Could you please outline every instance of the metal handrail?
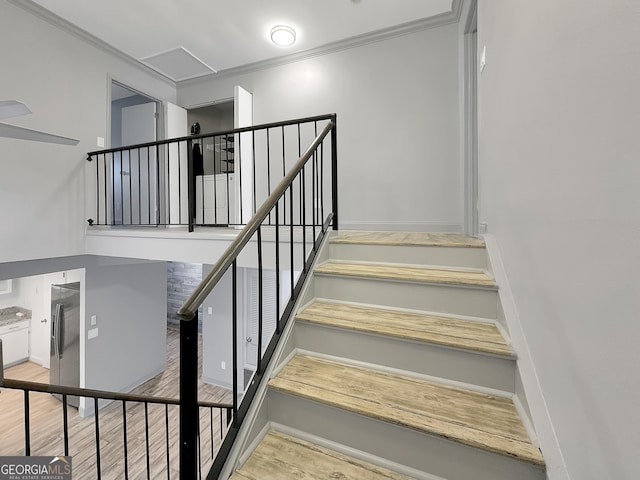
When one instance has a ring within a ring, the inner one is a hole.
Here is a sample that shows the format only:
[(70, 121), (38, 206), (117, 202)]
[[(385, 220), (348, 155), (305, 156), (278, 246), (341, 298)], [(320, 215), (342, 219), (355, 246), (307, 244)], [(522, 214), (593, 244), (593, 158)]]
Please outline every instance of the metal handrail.
[(199, 308), (220, 280), (259, 227), (269, 214), (314, 152), (335, 126), (334, 122), (330, 121), (305, 152), (260, 207), (252, 218), (233, 241), (213, 268), (184, 303), (177, 313), (184, 320), (193, 320)]
[(331, 120), (332, 115), (327, 114), (311, 117), (307, 117), (285, 121), (276, 122), (237, 128), (229, 130), (215, 132), (196, 135), (192, 135), (148, 142), (89, 152), (86, 154), (90, 158), (97, 155), (113, 153), (125, 150), (133, 150), (139, 148), (143, 148), (162, 145), (189, 140), (195, 140), (214, 136), (219, 137), (252, 131), (268, 129), (318, 121), (327, 120)]
[[(84, 388), (55, 385), (4, 378), (0, 384), (0, 388), (7, 388), (54, 394), (94, 398), (119, 401), (161, 404), (176, 405), (180, 405), (180, 400), (173, 398), (140, 395), (125, 393), (107, 391), (88, 389)], [(198, 402), (199, 407), (229, 409), (233, 407), (231, 403), (213, 402)]]

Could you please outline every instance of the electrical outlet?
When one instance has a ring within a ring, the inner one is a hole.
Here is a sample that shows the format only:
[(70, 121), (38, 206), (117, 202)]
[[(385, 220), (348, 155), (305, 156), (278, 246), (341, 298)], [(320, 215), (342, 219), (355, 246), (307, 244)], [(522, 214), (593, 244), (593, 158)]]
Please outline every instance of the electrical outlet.
[(93, 328), (95, 329), (89, 329), (88, 332), (88, 339), (92, 339), (98, 337), (98, 328)]

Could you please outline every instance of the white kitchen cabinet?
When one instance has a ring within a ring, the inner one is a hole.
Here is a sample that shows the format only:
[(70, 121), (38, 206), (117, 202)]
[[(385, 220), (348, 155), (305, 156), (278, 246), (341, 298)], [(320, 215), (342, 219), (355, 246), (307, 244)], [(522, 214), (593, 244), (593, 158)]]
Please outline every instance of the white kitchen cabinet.
[(2, 340), (3, 364), (6, 367), (29, 359), (29, 320), (24, 320), (0, 327), (0, 339)]
[(4, 294), (11, 293), (12, 291), (12, 281), (13, 280), (10, 279), (6, 280), (0, 280), (0, 294)]

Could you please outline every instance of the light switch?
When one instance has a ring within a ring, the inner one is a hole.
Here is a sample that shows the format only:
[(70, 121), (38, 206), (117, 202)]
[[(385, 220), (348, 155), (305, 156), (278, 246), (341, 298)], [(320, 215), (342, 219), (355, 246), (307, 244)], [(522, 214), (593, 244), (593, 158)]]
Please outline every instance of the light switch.
[(92, 339), (98, 337), (98, 328), (93, 328), (95, 329), (89, 329), (88, 332), (88, 339)]
[(222, 370), (226, 370), (226, 363), (225, 361), (221, 361), (221, 368)]
[(97, 323), (97, 316), (95, 315), (91, 315), (90, 320), (90, 322), (91, 326), (95, 326)]
[(102, 137), (98, 136), (97, 139), (97, 147), (105, 148), (105, 139)]
[(208, 315), (212, 315), (213, 314), (213, 310), (212, 307), (208, 307), (207, 311)]
[(486, 46), (487, 45), (483, 46), (480, 56), (480, 60), (479, 65), (480, 73), (482, 73), (485, 67), (486, 63)]

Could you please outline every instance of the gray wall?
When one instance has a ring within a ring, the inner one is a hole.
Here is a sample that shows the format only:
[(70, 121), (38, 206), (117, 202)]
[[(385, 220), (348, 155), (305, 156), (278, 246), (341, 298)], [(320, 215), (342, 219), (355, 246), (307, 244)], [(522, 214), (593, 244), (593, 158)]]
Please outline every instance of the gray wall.
[(80, 139), (80, 144), (74, 147), (0, 138), (0, 222), (4, 227), (0, 233), (0, 263), (4, 262), (84, 254), (84, 231), (87, 219), (94, 216), (95, 177), (86, 159), (86, 152), (97, 149), (97, 136), (108, 138), (108, 108), (107, 93), (110, 87), (110, 77), (156, 98), (175, 101), (175, 87), (161, 80), (157, 76), (130, 64), (89, 44), (7, 1), (0, 3), (0, 45), (11, 46), (2, 50), (1, 99), (16, 99), (26, 102), (34, 114), (11, 119), (9, 123)]
[[(232, 344), (232, 276), (230, 270), (223, 277), (216, 287), (203, 303), (204, 313), (202, 334), (203, 346), (203, 356), (202, 377), (205, 382), (231, 389), (233, 385)], [(238, 334), (238, 346), (240, 350), (244, 336), (242, 329), (244, 322), (240, 321), (239, 326), (241, 330)], [(238, 285), (242, 285), (243, 271), (241, 267), (238, 271)], [(203, 275), (208, 274), (213, 267), (209, 265), (203, 265)], [(242, 320), (243, 316), (241, 300), (239, 303), (238, 315)], [(226, 362), (226, 369), (222, 369), (221, 365), (222, 361)], [(242, 386), (242, 375), (238, 384)], [(212, 314), (208, 313), (210, 307)]]
[(141, 95), (137, 95), (117, 100), (111, 102), (111, 127), (110, 131), (111, 135), (110, 142), (110, 147), (114, 148), (122, 146), (122, 109), (126, 107), (155, 102), (151, 99)]
[(178, 103), (186, 107), (231, 97), (234, 85), (240, 85), (253, 93), (255, 124), (334, 112), (338, 113), (340, 212), (342, 226), (401, 229), (460, 230), (462, 222), (462, 177), (459, 153), (458, 72), (458, 48), (457, 25), (453, 24), (304, 60), (246, 74), (217, 76), (212, 79), (190, 81), (178, 88)]
[(166, 355), (166, 330), (167, 322), (166, 299), (166, 262), (90, 266), (86, 270), (86, 329), (93, 328), (89, 324), (91, 315), (97, 315), (98, 338), (86, 340), (85, 376), (87, 388), (118, 391), (128, 391), (164, 370)]
[[(487, 66), (479, 78), (480, 174), (480, 218), (497, 238), (541, 389), (571, 479), (633, 479), (640, 473), (640, 384), (639, 313), (640, 309), (640, 229), (640, 135), (640, 47), (640, 4), (636, 1), (617, 0), (597, 1), (514, 0), (507, 2), (480, 1), (479, 12), (479, 47), (487, 46)], [(562, 465), (555, 464), (550, 472), (550, 478), (565, 478)]]

